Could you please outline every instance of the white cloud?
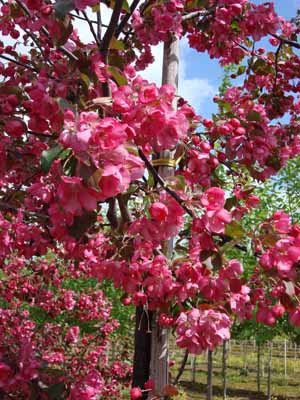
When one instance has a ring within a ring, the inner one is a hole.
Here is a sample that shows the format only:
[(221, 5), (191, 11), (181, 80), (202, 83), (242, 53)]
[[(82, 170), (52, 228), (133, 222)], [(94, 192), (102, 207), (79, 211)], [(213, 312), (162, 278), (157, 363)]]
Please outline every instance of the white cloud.
[(163, 45), (162, 43), (157, 46), (152, 46), (151, 50), (153, 55), (155, 59), (154, 63), (149, 66), (146, 70), (140, 73), (140, 75), (141, 75), (150, 82), (156, 83), (159, 87), (161, 84), (162, 76), (162, 72), (163, 50)]

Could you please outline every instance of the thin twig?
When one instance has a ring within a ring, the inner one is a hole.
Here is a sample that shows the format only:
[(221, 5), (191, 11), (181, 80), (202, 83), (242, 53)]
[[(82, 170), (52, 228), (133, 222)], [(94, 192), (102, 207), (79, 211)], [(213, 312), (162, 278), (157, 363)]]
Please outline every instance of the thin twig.
[(123, 4), (123, 0), (116, 0), (114, 9), (111, 18), (109, 25), (106, 31), (101, 44), (101, 51), (104, 57), (104, 61), (106, 62), (108, 52), (110, 44), (111, 41), (115, 33), (119, 18), (122, 8)]
[(29, 65), (19, 61), (6, 56), (2, 54), (1, 53), (0, 58), (1, 58), (11, 62), (15, 64), (23, 67), (38, 73), (40, 71), (34, 67), (33, 67)]
[(194, 214), (192, 210), (187, 207), (183, 199), (181, 199), (179, 195), (173, 190), (169, 188), (163, 179), (158, 173), (141, 149), (138, 149), (140, 158), (144, 161), (144, 162), (147, 168), (157, 181), (171, 197), (173, 197), (182, 208), (192, 217), (194, 217)]
[(101, 10), (101, 4), (99, 1), (99, 10), (97, 12), (97, 35), (99, 42), (101, 42), (102, 36), (102, 26), (107, 27), (107, 25), (105, 25), (102, 23)]
[(36, 132), (29, 130), (25, 133), (29, 134), (33, 135), (33, 136), (49, 138), (56, 139), (58, 138), (58, 135), (54, 134), (48, 134), (44, 133)]
[[(71, 52), (63, 46), (59, 46), (61, 47), (58, 47), (58, 50), (65, 54), (66, 56), (74, 61), (78, 61), (78, 58)], [(28, 17), (32, 18), (32, 16), (29, 10), (25, 4), (21, 1), (19, 0), (15, 0), (16, 2), (23, 11)], [(51, 39), (51, 37), (47, 29), (43, 26), (42, 25), (41, 30), (48, 39)]]
[(100, 49), (100, 43), (98, 39), (97, 35), (94, 29), (93, 25), (90, 20), (88, 16), (84, 10), (81, 11), (84, 16), (85, 19), (89, 26), (91, 32), (99, 49)]
[[(49, 219), (49, 216), (47, 215), (35, 212), (27, 211), (23, 209), (22, 208), (22, 212), (26, 215), (31, 216), (35, 217), (34, 216), (47, 220)], [(7, 210), (9, 210), (17, 212), (21, 209), (13, 206), (8, 204), (1, 201), (0, 202), (0, 209)]]
[(138, 5), (140, 1), (141, 0), (134, 0), (131, 5), (130, 8), (130, 12), (127, 13), (122, 19), (119, 25), (116, 30), (115, 35), (116, 39), (119, 36), (125, 27), (130, 18)]
[(298, 49), (300, 49), (300, 44), (296, 42), (282, 37), (276, 34), (272, 34), (270, 35), (277, 39), (283, 43), (287, 44)]
[(275, 91), (276, 90), (278, 74), (278, 60), (280, 51), (282, 47), (283, 43), (281, 40), (280, 43), (275, 53), (275, 73), (274, 80), (273, 91)]
[[(78, 15), (74, 14), (70, 12), (68, 15), (72, 17), (76, 18), (83, 21), (87, 21), (86, 20), (85, 18)], [(95, 20), (91, 20), (90, 18), (90, 23), (97, 25), (99, 23)], [(102, 26), (107, 27), (109, 26), (107, 25), (102, 23)]]

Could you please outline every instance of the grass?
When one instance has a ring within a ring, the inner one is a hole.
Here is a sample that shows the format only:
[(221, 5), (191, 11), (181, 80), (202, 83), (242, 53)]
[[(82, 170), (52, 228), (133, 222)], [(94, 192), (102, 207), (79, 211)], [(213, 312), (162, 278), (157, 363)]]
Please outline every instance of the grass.
[[(263, 372), (261, 375), (261, 392), (257, 392), (256, 372), (257, 364), (257, 355), (256, 350), (253, 345), (237, 344), (232, 346), (227, 362), (228, 366), (227, 373), (227, 400), (263, 400), (267, 399), (267, 373), (266, 369), (267, 361), (267, 349), (264, 349), (262, 356)], [(273, 348), (272, 367), (272, 388), (273, 400), (300, 400), (300, 383), (299, 379), (300, 365), (299, 354), (292, 348), (288, 350), (287, 365), (287, 377), (285, 377), (283, 353), (281, 344)], [(176, 399), (193, 400), (202, 400), (206, 399), (206, 355), (201, 355), (196, 357), (196, 367), (195, 382), (192, 382), (192, 373), (190, 360), (188, 363), (179, 383), (180, 395)], [(214, 354), (213, 389), (213, 400), (219, 400), (223, 399), (222, 380), (221, 366), (222, 352), (219, 348)], [(172, 355), (177, 364), (171, 369), (173, 375), (175, 375), (182, 356), (177, 349)]]

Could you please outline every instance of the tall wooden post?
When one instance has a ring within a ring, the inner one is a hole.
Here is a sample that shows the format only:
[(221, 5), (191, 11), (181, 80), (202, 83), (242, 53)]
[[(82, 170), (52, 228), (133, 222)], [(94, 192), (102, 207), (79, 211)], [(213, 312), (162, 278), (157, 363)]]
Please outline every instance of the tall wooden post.
[[(168, 384), (169, 378), (168, 364), (169, 360), (169, 344), (168, 329), (160, 327), (157, 323), (156, 313), (153, 312), (151, 324), (151, 350), (150, 377), (155, 381), (155, 387), (157, 392), (161, 392), (164, 386)], [(169, 84), (178, 89), (179, 52), (179, 39), (173, 35), (169, 41), (164, 44), (163, 67), (162, 78), (162, 84)], [(158, 171), (160, 176), (163, 178), (174, 176), (175, 172), (173, 167), (161, 165)], [(168, 258), (172, 258), (173, 248), (173, 241), (171, 238), (166, 245), (165, 253)], [(173, 159), (173, 151), (169, 150), (164, 150), (157, 156), (161, 159)], [(174, 109), (176, 109), (176, 98), (173, 105)]]
[(269, 344), (268, 361), (268, 373), (267, 390), (267, 396), (268, 400), (271, 400), (272, 396), (271, 391), (271, 383), (272, 365), (272, 341), (270, 341)]
[(261, 345), (259, 341), (257, 344), (257, 391), (260, 392), (261, 390), (261, 379), (260, 381), (261, 373)]
[(213, 385), (212, 381), (213, 369), (213, 354), (212, 350), (208, 350), (207, 370), (207, 394), (206, 399), (208, 400), (212, 400), (213, 398)]
[(227, 347), (228, 342), (229, 341), (225, 340), (223, 342), (222, 362), (222, 371), (223, 389), (223, 400), (226, 400), (227, 398), (227, 361), (228, 351), (227, 353), (228, 345)]
[(287, 341), (285, 338), (284, 343), (284, 371), (285, 379), (287, 379)]

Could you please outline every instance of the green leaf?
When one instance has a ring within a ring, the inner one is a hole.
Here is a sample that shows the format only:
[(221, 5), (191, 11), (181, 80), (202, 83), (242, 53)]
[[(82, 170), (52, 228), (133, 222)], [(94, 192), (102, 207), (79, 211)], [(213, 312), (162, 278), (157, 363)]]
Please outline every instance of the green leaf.
[(109, 71), (112, 75), (114, 79), (119, 86), (126, 85), (128, 83), (126, 78), (125, 77), (117, 68), (110, 66), (108, 69)]
[(109, 44), (110, 49), (120, 50), (124, 50), (125, 49), (125, 45), (123, 41), (117, 40), (114, 36), (110, 42), (110, 46)]
[(45, 150), (43, 151), (41, 157), (41, 167), (43, 172), (48, 173), (54, 160), (58, 158), (61, 152), (64, 150), (62, 146), (61, 145), (57, 145), (52, 148), (47, 150)]
[(226, 225), (225, 232), (225, 234), (229, 236), (234, 239), (236, 239), (244, 237), (245, 233), (244, 229), (243, 228), (237, 221), (233, 220), (230, 224)]
[(239, 67), (236, 73), (234, 74), (238, 76), (243, 74), (246, 70), (246, 66), (242, 65), (240, 66)]
[(234, 20), (233, 22), (232, 20), (231, 27), (234, 32), (240, 32), (241, 30), (237, 20)]
[(252, 110), (247, 114), (246, 119), (249, 121), (253, 121), (260, 122), (261, 120), (261, 114), (259, 112)]
[(88, 76), (89, 75), (87, 75), (84, 73), (80, 73), (80, 78), (83, 82), (87, 89), (89, 89), (90, 84), (90, 80)]
[(50, 400), (56, 400), (60, 399), (65, 389), (65, 387), (64, 383), (57, 383), (48, 387), (47, 391), (49, 395)]
[(75, 7), (74, 0), (57, 0), (55, 4), (54, 5), (54, 9), (57, 16), (62, 19), (71, 11), (76, 8)]

